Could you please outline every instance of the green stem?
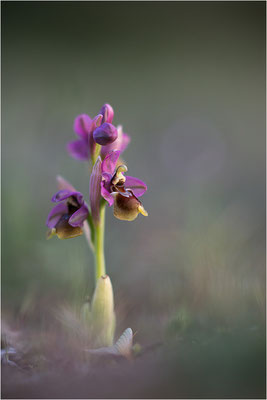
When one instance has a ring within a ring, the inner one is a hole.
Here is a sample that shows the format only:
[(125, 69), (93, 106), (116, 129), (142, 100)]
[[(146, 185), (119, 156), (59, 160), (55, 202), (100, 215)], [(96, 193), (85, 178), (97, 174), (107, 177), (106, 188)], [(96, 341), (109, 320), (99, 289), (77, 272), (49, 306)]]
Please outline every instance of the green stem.
[(104, 242), (105, 220), (105, 208), (106, 208), (104, 204), (101, 204), (100, 209), (100, 221), (95, 227), (95, 274), (96, 284), (100, 277), (106, 274), (105, 264), (104, 247)]
[(93, 155), (92, 156), (92, 166), (94, 165), (100, 153), (101, 147), (99, 144), (96, 144), (95, 150)]
[(94, 245), (95, 239), (95, 229), (91, 213), (89, 212), (87, 219), (90, 229), (90, 232), (92, 245)]

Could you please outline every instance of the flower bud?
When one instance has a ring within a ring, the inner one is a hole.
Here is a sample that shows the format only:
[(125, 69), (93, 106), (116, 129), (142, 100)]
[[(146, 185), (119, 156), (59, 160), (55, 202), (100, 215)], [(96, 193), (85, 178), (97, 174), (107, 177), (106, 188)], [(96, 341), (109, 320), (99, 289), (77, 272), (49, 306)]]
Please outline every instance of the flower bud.
[(117, 129), (114, 125), (105, 122), (99, 127), (94, 130), (93, 137), (96, 143), (100, 145), (105, 146), (112, 143), (117, 139), (118, 135)]
[(93, 297), (92, 301), (91, 314), (91, 320), (93, 336), (94, 344), (97, 347), (105, 346), (109, 346), (113, 345), (114, 334), (115, 328), (115, 321), (114, 304), (112, 284), (108, 275), (100, 277), (97, 282), (96, 288)]
[(103, 115), (103, 119), (102, 122), (105, 123), (105, 122), (112, 123), (113, 118), (114, 116), (114, 112), (112, 107), (108, 104), (104, 104), (101, 109), (99, 113)]

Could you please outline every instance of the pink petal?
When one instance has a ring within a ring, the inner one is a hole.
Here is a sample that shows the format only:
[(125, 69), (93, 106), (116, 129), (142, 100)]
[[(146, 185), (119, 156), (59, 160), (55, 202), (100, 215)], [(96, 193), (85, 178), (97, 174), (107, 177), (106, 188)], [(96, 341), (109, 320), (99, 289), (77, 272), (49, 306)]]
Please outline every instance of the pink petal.
[(71, 226), (76, 227), (76, 226), (83, 227), (83, 223), (86, 219), (88, 215), (88, 208), (86, 204), (85, 203), (74, 213), (73, 213), (68, 222)]
[(102, 180), (101, 185), (101, 194), (104, 199), (108, 202), (109, 206), (112, 206), (114, 202), (114, 199), (110, 192), (105, 188), (104, 183)]
[(62, 216), (68, 212), (68, 208), (66, 204), (62, 203), (61, 204), (57, 204), (50, 212), (47, 218), (46, 224), (50, 229), (54, 228)]
[(121, 142), (121, 146), (120, 149), (122, 153), (127, 147), (131, 140), (130, 136), (128, 134), (124, 133), (123, 133)]
[(83, 160), (81, 161), (88, 160), (89, 158), (89, 146), (85, 140), (74, 140), (76, 141), (72, 141), (67, 144), (67, 149), (70, 155), (74, 158), (78, 160)]
[(58, 185), (59, 190), (68, 190), (72, 192), (72, 191), (76, 191), (76, 189), (66, 180), (61, 176), (59, 175), (57, 175), (56, 178)]
[(137, 178), (129, 176), (126, 176), (125, 187), (127, 189), (131, 189), (133, 192), (135, 196), (139, 197), (143, 195), (147, 190), (147, 187), (145, 183)]
[(112, 176), (114, 173), (117, 161), (120, 155), (120, 151), (118, 149), (117, 151), (113, 151), (108, 154), (103, 161), (101, 166), (102, 172), (102, 173), (106, 172), (111, 174)]
[(61, 190), (56, 193), (52, 198), (51, 201), (54, 202), (60, 202), (74, 195), (77, 200), (78, 204), (80, 204), (80, 206), (83, 202), (83, 197), (82, 193), (75, 191), (70, 191), (66, 189), (65, 190)]
[(76, 134), (81, 137), (81, 138), (86, 139), (91, 128), (92, 120), (87, 114), (82, 114), (80, 115), (79, 115), (75, 118), (73, 128)]

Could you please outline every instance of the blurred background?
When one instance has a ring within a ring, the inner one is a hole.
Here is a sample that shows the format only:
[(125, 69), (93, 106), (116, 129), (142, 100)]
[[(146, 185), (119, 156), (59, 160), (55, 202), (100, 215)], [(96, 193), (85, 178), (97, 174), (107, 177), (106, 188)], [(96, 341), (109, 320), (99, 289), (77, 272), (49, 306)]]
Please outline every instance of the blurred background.
[(64, 336), (56, 317), (59, 307), (79, 307), (93, 291), (93, 260), (84, 237), (63, 241), (46, 239), (46, 217), (52, 206), (51, 197), (57, 189), (55, 176), (60, 173), (88, 198), (89, 182), (87, 166), (69, 157), (65, 147), (67, 142), (76, 138), (72, 128), (75, 116), (84, 112), (94, 117), (105, 102), (111, 103), (115, 112), (114, 124), (123, 124), (124, 131), (131, 135), (132, 141), (123, 155), (130, 174), (147, 182), (148, 190), (141, 200), (149, 214), (131, 223), (115, 220), (111, 209), (107, 209), (106, 244), (107, 269), (114, 287), (117, 318), (116, 338), (130, 325), (136, 333), (135, 340), (145, 347), (161, 341), (160, 347), (124, 370), (105, 371), (107, 385), (98, 385), (102, 371), (88, 388), (85, 382), (60, 385), (60, 376), (49, 386), (43, 379), (14, 384), (9, 375), (2, 381), (5, 397), (71, 397), (216, 398), (220, 397), (265, 398), (265, 2), (2, 2), (2, 322), (10, 334), (32, 344), (36, 353), (43, 354), (48, 342), (56, 343), (55, 330)]

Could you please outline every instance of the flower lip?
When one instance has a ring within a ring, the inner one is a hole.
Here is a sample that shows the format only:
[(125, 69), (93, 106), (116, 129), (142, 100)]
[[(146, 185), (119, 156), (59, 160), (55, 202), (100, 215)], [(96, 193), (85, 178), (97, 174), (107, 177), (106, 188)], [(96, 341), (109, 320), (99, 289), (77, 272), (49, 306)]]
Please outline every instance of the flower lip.
[(95, 142), (103, 146), (105, 146), (112, 143), (117, 139), (118, 135), (118, 133), (116, 127), (110, 123), (104, 122), (103, 124), (94, 130), (93, 135)]
[(114, 204), (114, 216), (119, 219), (122, 220), (128, 221), (132, 221), (136, 219), (139, 213), (140, 213), (145, 216), (149, 215), (148, 214), (139, 200), (134, 194), (131, 190), (126, 190), (127, 194), (122, 192), (116, 193), (114, 197), (115, 197)]

